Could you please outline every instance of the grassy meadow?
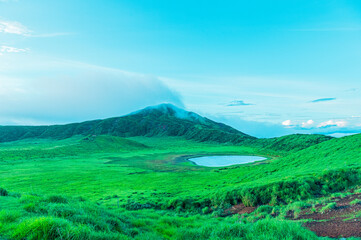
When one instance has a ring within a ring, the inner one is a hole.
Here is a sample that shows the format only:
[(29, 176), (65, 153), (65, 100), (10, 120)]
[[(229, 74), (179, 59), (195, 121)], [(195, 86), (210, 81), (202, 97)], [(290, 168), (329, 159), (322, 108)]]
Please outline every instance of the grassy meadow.
[[(104, 135), (97, 136), (91, 135), (87, 137), (77, 136), (60, 140), (48, 139), (27, 139), (0, 144), (0, 196), (0, 236), (4, 239), (202, 239), (319, 239), (314, 233), (302, 227), (298, 222), (286, 220), (283, 213), (275, 217), (267, 207), (249, 215), (228, 214), (227, 209), (237, 204), (253, 207), (264, 205), (281, 211), (289, 206), (357, 187), (361, 177), (359, 169), (361, 165), (361, 136), (357, 135), (323, 142), (300, 151), (289, 151), (280, 145), (279, 149), (262, 144), (252, 146), (191, 141), (181, 137), (132, 137), (126, 138)], [(268, 160), (248, 164), (214, 168), (197, 166), (186, 160), (189, 156), (224, 155), (262, 155)]]

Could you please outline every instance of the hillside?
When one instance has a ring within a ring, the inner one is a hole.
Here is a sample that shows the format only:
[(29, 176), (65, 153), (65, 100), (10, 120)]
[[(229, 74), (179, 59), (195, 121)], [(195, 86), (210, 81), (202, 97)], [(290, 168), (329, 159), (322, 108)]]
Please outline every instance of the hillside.
[(43, 126), (4, 126), (0, 127), (0, 142), (5, 142), (31, 138), (44, 138), (63, 139), (72, 137), (78, 135), (88, 136), (89, 135), (107, 135), (123, 137), (144, 136), (150, 137), (157, 136), (182, 136), (188, 139), (199, 141), (211, 141), (223, 143), (229, 142), (234, 144), (256, 139), (233, 128), (223, 124), (215, 122), (191, 112), (187, 112), (172, 105), (167, 104), (164, 104), (153, 107), (149, 107), (134, 113), (121, 117), (111, 118), (103, 120), (97, 120), (63, 125)]
[(301, 150), (326, 141), (333, 139), (332, 137), (323, 135), (315, 134), (291, 134), (293, 135), (289, 135), (275, 138), (263, 139), (259, 139), (257, 142), (260, 147), (271, 149), (279, 151), (294, 152)]
[[(291, 233), (294, 237), (300, 232), (307, 235), (289, 239), (319, 239), (308, 230), (292, 223), (289, 215), (290, 209), (296, 214), (307, 206), (313, 212), (311, 202), (320, 197), (327, 197), (331, 194), (354, 190), (360, 182), (361, 152), (361, 135), (335, 139), (319, 135), (293, 135), (269, 139), (255, 139), (223, 124), (216, 123), (199, 115), (165, 105), (161, 105), (136, 112), (123, 117), (59, 126), (37, 127), (8, 127), (8, 132), (4, 131), (5, 136), (15, 130), (14, 135), (24, 139), (0, 143), (0, 173), (2, 177), (0, 188), (0, 222), (9, 219), (0, 228), (0, 238), (11, 239), (24, 239), (44, 234), (36, 224), (52, 229), (55, 225), (60, 238), (48, 239), (67, 239), (68, 233), (75, 234), (82, 228), (86, 237), (102, 236), (106, 239), (131, 238), (139, 234), (139, 239), (209, 239), (212, 234), (227, 232), (234, 233), (228, 227), (232, 221), (236, 221), (234, 228), (246, 224), (240, 231), (243, 235), (246, 230), (262, 224), (261, 229), (268, 229), (281, 223), (290, 230), (298, 226), (298, 230)], [(204, 167), (192, 164), (185, 156), (205, 156), (211, 155), (252, 155), (268, 157), (266, 161), (223, 167)], [(238, 144), (218, 144), (228, 137), (232, 139), (248, 139)], [(321, 215), (325, 206), (319, 203), (314, 203), (317, 214)], [(246, 234), (253, 240), (260, 233), (252, 230)], [(236, 216), (228, 216), (228, 209), (240, 209)], [(277, 229), (271, 235), (287, 233), (287, 231)], [(213, 132), (218, 138), (201, 138)], [(183, 226), (184, 235), (179, 235), (179, 226)], [(255, 211), (248, 215), (243, 209)], [(189, 227), (185, 221), (189, 221), (195, 226)], [(30, 137), (41, 133), (37, 139)], [(286, 239), (283, 235), (274, 238)], [(312, 226), (323, 223), (313, 222)], [(130, 220), (122, 224), (124, 218)], [(328, 204), (334, 204), (331, 198)]]
[(315, 145), (303, 150), (294, 153), (290, 155), (279, 160), (281, 163), (282, 161), (286, 168), (286, 165), (297, 164), (297, 166), (307, 166), (309, 170), (319, 169), (326, 170), (330, 168), (361, 168), (361, 134), (356, 134), (358, 135), (354, 135), (341, 138), (336, 138), (326, 142)]
[(258, 139), (237, 130), (224, 124), (216, 122), (192, 112), (185, 111), (170, 104), (162, 104), (157, 106), (149, 107), (125, 116), (112, 118), (101, 120), (97, 120), (63, 125), (41, 126), (0, 126), (0, 142), (7, 142), (33, 138), (54, 139), (65, 139), (80, 135), (84, 136), (105, 135), (123, 137), (133, 137), (138, 136), (153, 137), (176, 136), (200, 142), (212, 142), (236, 145), (244, 145), (284, 152), (301, 150), (332, 138), (321, 135), (292, 135), (279, 138), (265, 139)]

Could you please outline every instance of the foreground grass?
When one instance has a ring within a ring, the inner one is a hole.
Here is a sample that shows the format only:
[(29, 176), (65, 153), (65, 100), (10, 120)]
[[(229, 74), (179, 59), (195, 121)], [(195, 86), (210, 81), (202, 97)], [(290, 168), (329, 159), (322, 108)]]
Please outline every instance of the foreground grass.
[[(317, 195), (325, 195), (347, 189), (358, 183), (361, 179), (360, 169), (361, 165), (360, 156), (361, 137), (331, 140), (299, 152), (287, 154), (284, 147), (278, 152), (266, 148), (200, 143), (176, 137), (152, 138), (141, 137), (127, 138), (105, 136), (75, 137), (59, 141), (33, 139), (0, 144), (0, 186), (15, 192), (26, 193), (21, 196), (2, 196), (0, 200), (1, 219), (0, 232), (5, 239), (40, 239), (42, 234), (48, 239), (125, 239), (129, 238), (152, 239), (316, 239), (315, 235), (304, 229), (297, 224), (279, 219), (261, 217), (255, 224), (252, 219), (242, 220), (236, 217), (217, 218), (217, 214), (203, 214), (221, 212), (233, 204), (242, 203), (248, 206), (290, 204), (296, 202), (302, 202)], [(266, 162), (219, 168), (211, 168), (196, 166), (185, 160), (176, 157), (186, 155), (216, 155), (220, 154), (260, 155), (269, 158)], [(336, 151), (341, 145), (345, 151)], [(88, 201), (83, 201), (81, 197), (85, 197)]]
[[(359, 141), (352, 140), (354, 152), (348, 149), (349, 156), (342, 151), (339, 156), (334, 156), (337, 152), (332, 151), (332, 155), (322, 157), (332, 143), (336, 146), (343, 145), (336, 140), (331, 140), (312, 147), (313, 151), (305, 150), (277, 159), (273, 158), (275, 154), (265, 149), (228, 145), (194, 142), (175, 137), (155, 138), (136, 137), (128, 139), (106, 136), (84, 138), (76, 137), (59, 141), (49, 140), (26, 140), (18, 142), (1, 144), (0, 158), (2, 185), (19, 192), (27, 192), (31, 191), (41, 194), (55, 194), (59, 193), (69, 196), (83, 196), (93, 201), (97, 201), (110, 206), (116, 206), (126, 204), (137, 209), (150, 206), (154, 208), (196, 211), (205, 207), (223, 208), (227, 205), (242, 202), (248, 206), (285, 203), (309, 198), (316, 194), (326, 194), (347, 189), (361, 179), (359, 171), (361, 157), (358, 151)], [(214, 154), (237, 154), (266, 156), (270, 159), (267, 164), (254, 164), (217, 168), (200, 167), (183, 160), (173, 160), (179, 155), (210, 155)], [(334, 159), (332, 165), (329, 164), (328, 158)], [(314, 151), (318, 151), (319, 155), (313, 155)], [(282, 151), (279, 155), (285, 155)]]
[(71, 199), (56, 195), (44, 197), (33, 194), (20, 196), (18, 195), (0, 196), (0, 236), (6, 239), (318, 239), (313, 233), (303, 228), (297, 223), (267, 219), (260, 220), (256, 223), (241, 221), (238, 216), (224, 218), (214, 217), (210, 215), (188, 214), (180, 214), (170, 211), (156, 211), (152, 210), (130, 211), (123, 209), (109, 209), (79, 198)]

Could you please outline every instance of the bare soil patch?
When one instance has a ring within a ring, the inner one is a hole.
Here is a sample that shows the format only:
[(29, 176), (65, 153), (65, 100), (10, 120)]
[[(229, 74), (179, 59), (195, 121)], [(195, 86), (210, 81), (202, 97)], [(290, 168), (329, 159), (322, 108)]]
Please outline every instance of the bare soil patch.
[(310, 222), (304, 223), (304, 226), (315, 232), (318, 236), (331, 237), (335, 238), (338, 237), (361, 237), (361, 217), (355, 216), (355, 214), (361, 211), (361, 204), (357, 204), (351, 205), (350, 203), (357, 198), (357, 199), (361, 199), (361, 194), (355, 194), (342, 198), (334, 198), (331, 200), (337, 203), (337, 204), (335, 209), (331, 209), (325, 212), (326, 213), (321, 213), (322, 205), (316, 206), (317, 213), (310, 213), (310, 209), (306, 209), (306, 210), (302, 212), (298, 219), (304, 219), (311, 220)]
[(247, 207), (243, 204), (238, 204), (233, 206), (227, 210), (233, 214), (240, 214), (251, 213), (256, 210), (256, 207)]
[[(353, 237), (361, 237), (361, 203), (351, 205), (351, 202), (356, 199), (361, 199), (361, 193), (357, 193), (343, 198), (337, 197), (331, 199), (331, 202), (336, 202), (336, 208), (328, 210), (322, 213), (321, 209), (325, 206), (320, 204), (315, 206), (315, 212), (313, 212), (311, 208), (305, 208), (296, 218), (293, 211), (288, 211), (286, 218), (290, 220), (302, 220), (307, 221), (302, 225), (305, 227), (316, 233), (319, 237), (325, 237), (338, 238), (342, 237), (346, 238)], [(251, 213), (257, 209), (257, 207), (247, 207), (242, 204), (232, 206), (229, 210), (232, 214), (240, 214)]]

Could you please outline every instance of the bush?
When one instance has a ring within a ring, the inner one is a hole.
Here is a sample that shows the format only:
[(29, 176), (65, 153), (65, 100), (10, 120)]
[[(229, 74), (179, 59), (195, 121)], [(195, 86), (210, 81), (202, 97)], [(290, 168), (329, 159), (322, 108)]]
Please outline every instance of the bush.
[(264, 213), (269, 214), (273, 211), (273, 207), (272, 207), (268, 205), (263, 205), (259, 207), (255, 210), (255, 214), (257, 214)]
[(68, 201), (65, 197), (58, 195), (51, 195), (53, 196), (49, 196), (47, 200), (48, 202), (53, 203), (68, 203)]
[(349, 203), (351, 204), (349, 205), (353, 205), (360, 204), (361, 202), (361, 200), (356, 198), (357, 199), (355, 199)]
[(0, 196), (8, 196), (9, 194), (7, 190), (3, 188), (0, 188)]
[(202, 213), (205, 214), (207, 214), (211, 212), (210, 208), (208, 207), (206, 207), (202, 209)]
[(334, 202), (333, 202), (331, 203), (330, 203), (325, 206), (321, 209), (321, 213), (324, 213), (328, 211), (336, 208), (337, 206), (338, 205)]
[(124, 205), (122, 206), (128, 210), (134, 210), (149, 209), (154, 208), (154, 205), (153, 205), (149, 203), (142, 204), (137, 202), (131, 201), (129, 200), (126, 205), (125, 203)]
[(289, 180), (283, 181), (251, 187), (247, 187), (231, 189), (226, 190), (218, 195), (212, 202), (213, 206), (223, 202), (228, 203), (242, 202), (246, 206), (286, 204), (307, 199), (313, 196), (321, 194), (325, 195), (334, 192), (345, 190), (357, 183), (361, 180), (361, 175), (359, 170), (351, 169), (341, 169), (339, 170), (334, 170), (325, 172), (321, 175), (317, 176), (313, 176), (296, 180)]

